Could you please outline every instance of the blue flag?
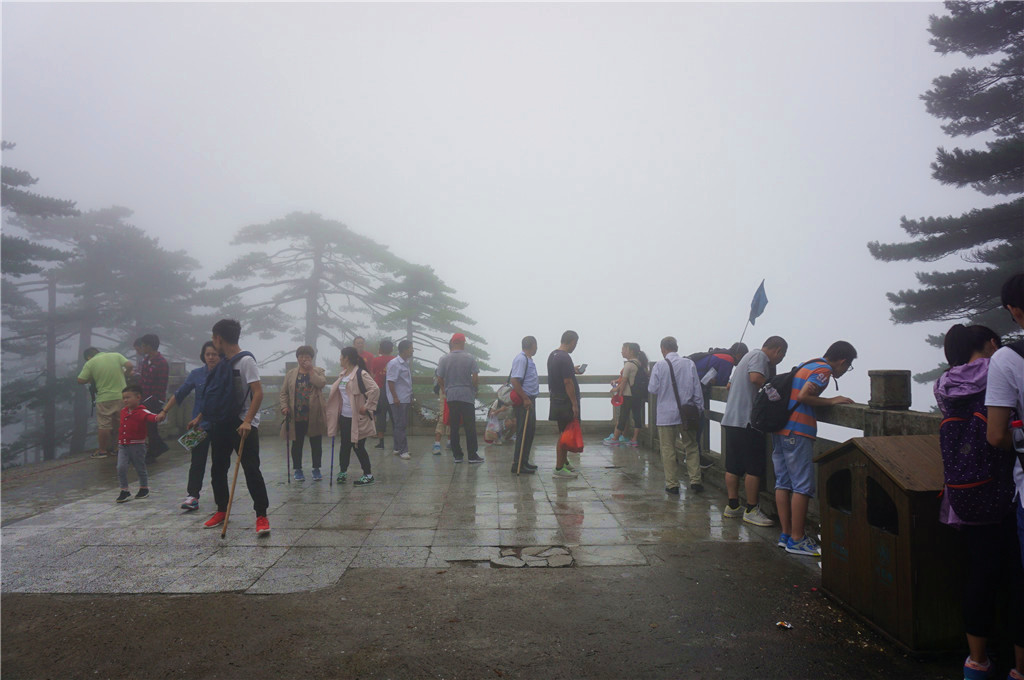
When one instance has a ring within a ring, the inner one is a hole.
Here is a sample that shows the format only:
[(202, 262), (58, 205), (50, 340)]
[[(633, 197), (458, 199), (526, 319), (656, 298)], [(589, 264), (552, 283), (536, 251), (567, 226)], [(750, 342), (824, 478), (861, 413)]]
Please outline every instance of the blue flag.
[(751, 304), (749, 321), (752, 325), (755, 324), (755, 320), (762, 314), (768, 302), (768, 299), (765, 292), (764, 281), (763, 279), (753, 298)]

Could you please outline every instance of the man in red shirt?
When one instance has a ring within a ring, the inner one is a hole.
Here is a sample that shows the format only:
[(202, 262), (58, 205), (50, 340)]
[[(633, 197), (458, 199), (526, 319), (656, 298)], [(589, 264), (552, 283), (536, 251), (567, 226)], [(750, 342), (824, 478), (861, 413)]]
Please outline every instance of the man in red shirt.
[[(394, 358), (392, 354), (394, 344), (389, 340), (382, 340), (379, 345), (379, 355), (367, 362), (370, 373), (383, 393), (386, 389), (386, 376), (387, 364)], [(384, 449), (384, 437), (389, 410), (387, 399), (383, 398), (378, 401), (376, 412), (376, 429), (379, 436), (379, 441), (375, 448)]]
[(373, 354), (365, 350), (365, 339), (361, 336), (356, 336), (353, 340), (353, 347), (357, 350), (364, 361), (368, 370), (370, 370), (372, 362), (374, 358)]
[[(140, 386), (142, 393), (142, 405), (155, 412), (162, 410), (166, 398), (169, 376), (169, 367), (167, 361), (158, 350), (160, 343), (159, 337), (155, 334), (147, 334), (135, 341), (134, 346), (142, 357), (139, 367)], [(146, 458), (154, 460), (170, 448), (161, 438), (156, 424), (151, 424), (148, 430), (149, 443)]]

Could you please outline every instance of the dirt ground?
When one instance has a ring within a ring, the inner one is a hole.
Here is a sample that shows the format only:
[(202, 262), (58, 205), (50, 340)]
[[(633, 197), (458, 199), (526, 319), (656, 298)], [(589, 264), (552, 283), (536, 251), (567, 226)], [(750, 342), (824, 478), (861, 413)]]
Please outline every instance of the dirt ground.
[[(300, 594), (260, 596), (231, 593), (190, 596), (151, 595), (113, 596), (9, 594), (2, 597), (2, 669), (4, 678), (551, 678), (955, 678), (958, 658), (914, 660), (834, 605), (820, 591), (815, 573), (777, 555), (766, 543), (732, 544), (701, 542), (687, 545), (644, 546), (652, 566), (525, 570), (454, 567), (447, 569), (350, 569), (333, 588)], [(780, 619), (794, 624), (791, 631), (775, 627)]]

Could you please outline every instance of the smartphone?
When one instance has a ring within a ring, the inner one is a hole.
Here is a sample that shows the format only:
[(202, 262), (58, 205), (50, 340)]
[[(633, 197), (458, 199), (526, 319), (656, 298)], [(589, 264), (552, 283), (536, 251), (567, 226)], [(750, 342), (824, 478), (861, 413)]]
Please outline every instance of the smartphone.
[(585, 363), (580, 365), (579, 369), (578, 369), (580, 374), (582, 374), (586, 371), (588, 364)]

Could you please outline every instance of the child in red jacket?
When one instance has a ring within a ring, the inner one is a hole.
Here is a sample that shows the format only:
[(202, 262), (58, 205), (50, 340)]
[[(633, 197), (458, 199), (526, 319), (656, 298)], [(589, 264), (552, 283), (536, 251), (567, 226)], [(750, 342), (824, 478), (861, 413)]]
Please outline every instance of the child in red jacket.
[(141, 389), (136, 385), (128, 385), (122, 392), (123, 407), (120, 414), (120, 421), (117, 469), (121, 491), (115, 502), (122, 503), (132, 499), (129, 490), (127, 476), (129, 461), (134, 466), (137, 473), (140, 487), (135, 499), (143, 499), (149, 497), (148, 478), (145, 457), (146, 457), (147, 423), (160, 423), (165, 416), (152, 413), (141, 405), (142, 397)]

